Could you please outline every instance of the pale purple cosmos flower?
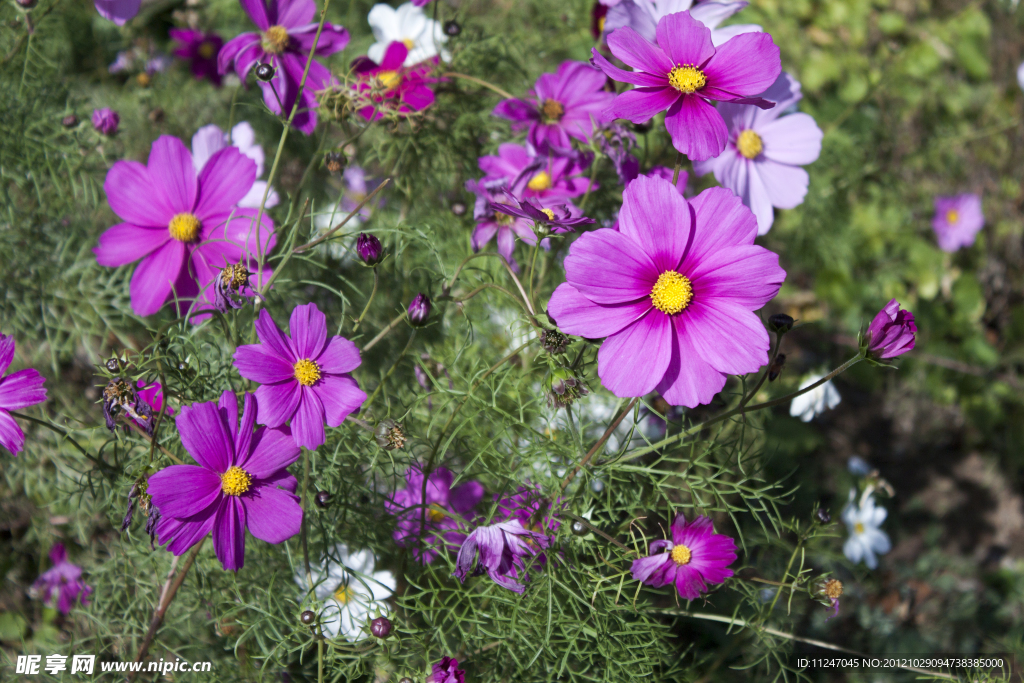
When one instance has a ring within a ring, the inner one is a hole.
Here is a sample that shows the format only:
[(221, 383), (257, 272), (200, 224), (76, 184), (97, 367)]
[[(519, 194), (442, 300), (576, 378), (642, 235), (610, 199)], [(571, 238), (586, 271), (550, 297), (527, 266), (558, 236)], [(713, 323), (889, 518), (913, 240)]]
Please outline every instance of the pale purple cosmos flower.
[(101, 108), (93, 111), (92, 118), (92, 124), (95, 130), (106, 136), (113, 136), (117, 132), (119, 124), (119, 117), (118, 113), (109, 108)]
[(437, 63), (437, 57), (410, 67), (404, 66), (409, 48), (401, 42), (392, 42), (387, 48), (379, 64), (367, 57), (360, 57), (353, 61), (352, 70), (359, 80), (352, 87), (360, 93), (365, 93), (374, 104), (360, 108), (359, 113), (368, 120), (379, 120), (389, 113), (407, 114), (414, 111), (420, 111), (432, 105), (436, 96), (428, 85), (437, 81), (428, 75)]
[[(210, 124), (197, 130), (192, 139), (192, 154), (197, 173), (201, 171), (214, 154), (225, 148), (234, 147), (256, 164), (256, 178), (246, 194), (237, 204), (241, 207), (258, 209), (262, 202), (268, 182), (257, 179), (264, 174), (265, 154), (261, 145), (257, 143), (254, 129), (248, 122), (242, 121), (235, 125), (229, 134), (224, 132), (214, 124)], [(279, 197), (275, 189), (271, 188), (266, 201), (265, 208), (271, 208), (279, 204)]]
[(313, 450), (323, 444), (325, 439), (324, 423), (336, 428), (367, 399), (350, 373), (361, 364), (359, 349), (350, 341), (340, 336), (327, 337), (326, 317), (314, 303), (294, 308), (289, 323), (291, 337), (284, 335), (277, 327), (266, 309), (261, 310), (255, 326), (260, 344), (238, 346), (234, 356), (235, 365), (242, 377), (262, 384), (255, 392), (259, 402), (259, 422), (270, 427), (279, 427), (291, 419), (291, 432), (297, 445)]
[[(497, 251), (508, 262), (515, 272), (519, 273), (519, 266), (513, 255), (515, 244), (517, 238), (530, 246), (537, 244), (537, 237), (528, 220), (496, 211), (491, 206), (496, 203), (506, 203), (510, 201), (502, 190), (507, 184), (506, 179), (490, 180), (468, 179), (465, 185), (466, 190), (475, 194), (474, 218), (477, 222), (472, 235), (471, 245), (474, 252), (478, 252), (497, 235)], [(542, 247), (549, 248), (548, 240), (542, 240)]]
[(64, 614), (68, 614), (75, 603), (80, 601), (82, 605), (88, 605), (87, 599), (93, 589), (81, 581), (82, 569), (68, 561), (66, 550), (63, 544), (57, 543), (52, 548), (49, 555), (53, 566), (38, 577), (28, 591), (33, 598), (42, 600), (48, 607), (54, 607)]
[(717, 48), (713, 45), (710, 30), (686, 12), (667, 15), (657, 25), (657, 45), (650, 43), (630, 27), (619, 28), (608, 36), (608, 43), (613, 55), (637, 71), (626, 71), (616, 67), (594, 49), (593, 60), (613, 80), (634, 84), (639, 87), (618, 95), (608, 111), (614, 118), (627, 118), (635, 123), (644, 123), (659, 112), (666, 111), (665, 124), (676, 149), (694, 161), (701, 161), (722, 154), (728, 140), (728, 130), (722, 117), (707, 100), (714, 100), (754, 105), (770, 109), (774, 104), (755, 96), (773, 84), (781, 71), (780, 54), (770, 35), (763, 33), (747, 33), (733, 37)]
[(900, 310), (900, 304), (893, 298), (872, 320), (865, 337), (868, 358), (885, 360), (899, 356), (915, 348), (915, 336), (917, 329), (913, 314), (907, 310)]
[(141, 0), (95, 0), (94, 4), (97, 11), (102, 17), (111, 21), (120, 26), (137, 15), (141, 5)]
[(529, 99), (505, 99), (495, 107), (492, 114), (513, 121), (512, 129), (517, 131), (529, 125), (527, 139), (540, 153), (571, 148), (571, 137), (585, 143), (593, 134), (594, 124), (601, 125), (610, 122), (605, 112), (614, 98), (614, 94), (603, 90), (607, 79), (601, 71), (584, 62), (564, 61), (554, 74), (548, 73), (539, 77), (529, 95)]
[(110, 228), (100, 236), (98, 246), (93, 249), (99, 265), (115, 267), (141, 260), (132, 277), (130, 288), (132, 308), (137, 315), (150, 315), (157, 312), (170, 297), (180, 302), (195, 299), (204, 286), (203, 296), (213, 301), (208, 286), (225, 265), (245, 262), (251, 271), (257, 271), (257, 233), (264, 256), (276, 245), (273, 222), (264, 214), (259, 230), (253, 223), (257, 210), (236, 207), (251, 188), (256, 176), (256, 163), (231, 146), (214, 154), (198, 173), (188, 150), (177, 137), (162, 136), (153, 143), (147, 166), (135, 161), (118, 160), (107, 174), (104, 186), (111, 209), (125, 221)]
[(427, 678), (425, 683), (465, 683), (465, 674), (464, 670), (458, 669), (458, 661), (451, 657), (445, 656), (438, 662), (433, 665), (431, 674)]
[(967, 193), (954, 196), (937, 196), (934, 201), (936, 213), (931, 223), (941, 250), (952, 253), (963, 247), (973, 245), (977, 234), (982, 228), (985, 222), (980, 195)]
[(649, 556), (635, 560), (632, 564), (633, 578), (645, 584), (656, 587), (675, 584), (680, 596), (687, 600), (694, 600), (707, 591), (709, 584), (720, 584), (733, 575), (733, 571), (727, 568), (737, 557), (735, 541), (730, 537), (715, 533), (710, 517), (698, 516), (691, 522), (687, 522), (683, 514), (679, 514), (671, 526), (671, 540), (657, 540), (650, 543)]
[(618, 231), (603, 228), (583, 235), (572, 244), (564, 264), (568, 280), (556, 289), (547, 308), (563, 332), (592, 339), (607, 337), (598, 352), (598, 370), (602, 383), (617, 397), (638, 397), (655, 390), (670, 404), (691, 407), (708, 403), (724, 386), (727, 375), (753, 372), (768, 362), (769, 336), (755, 312), (775, 296), (785, 277), (775, 254), (753, 244), (758, 230), (753, 214), (728, 190), (712, 187), (688, 202), (667, 180), (642, 175), (625, 187)]
[(541, 549), (549, 547), (552, 541), (548, 535), (526, 529), (519, 520), (513, 519), (475, 528), (464, 541), (457, 555), (454, 574), (461, 582), (472, 573), (486, 573), (498, 585), (518, 593), (524, 593), (525, 585), (516, 580), (521, 577), (527, 579), (524, 559), (539, 554)]
[(738, 104), (722, 103), (717, 108), (729, 128), (729, 141), (721, 155), (713, 159), (694, 163), (694, 171), (701, 176), (711, 171), (719, 183), (735, 192), (757, 216), (759, 235), (767, 234), (774, 220), (773, 208), (793, 209), (804, 201), (810, 178), (802, 166), (813, 162), (819, 157), (823, 134), (812, 117), (804, 113), (782, 114), (802, 98), (800, 84), (787, 73), (783, 73), (771, 88), (760, 95), (763, 99), (776, 102), (776, 106), (768, 110)]
[(281, 543), (299, 532), (303, 514), (296, 491), (297, 480), (285, 469), (299, 458), (300, 450), (294, 443), (287, 427), (254, 429), (258, 407), (256, 397), (246, 393), (240, 421), (235, 393), (225, 391), (217, 403), (205, 402), (183, 407), (176, 423), (184, 448), (200, 465), (173, 465), (149, 476), (147, 492), (161, 515), (156, 530), (160, 545), (169, 544), (167, 549), (178, 557), (212, 531), (216, 555), (226, 570), (236, 571), (243, 567), (246, 529), (256, 538), (272, 544)]
[[(484, 181), (505, 180), (507, 189), (524, 199), (537, 199), (546, 204), (552, 201), (563, 203), (567, 199), (584, 194), (587, 190), (589, 180), (580, 176), (589, 164), (583, 156), (538, 156), (532, 146), (523, 146), (510, 143), (499, 145), (498, 155), (481, 156), (478, 162), (485, 175)], [(598, 188), (595, 183), (591, 189)]]
[(452, 489), (454, 474), (445, 467), (439, 467), (428, 476), (424, 498), (424, 479), (420, 465), (413, 465), (406, 471), (406, 487), (396, 492), (392, 500), (386, 501), (386, 511), (399, 518), (392, 537), (399, 546), (410, 548), (414, 558), (425, 564), (432, 562), (444, 546), (458, 548), (466, 537), (460, 531), (473, 515), (473, 509), (482, 499), (484, 492), (483, 485), (476, 481), (468, 481)]
[(559, 205), (551, 204), (549, 209), (545, 207), (538, 201), (532, 202), (526, 199), (518, 199), (506, 190), (502, 191), (510, 201), (506, 203), (492, 203), (491, 207), (494, 211), (516, 217), (530, 220), (535, 223), (547, 226), (555, 233), (573, 232), (576, 226), (595, 223), (595, 220), (582, 215), (581, 211), (571, 203)]
[(663, 17), (675, 13), (689, 11), (692, 17), (710, 29), (713, 44), (717, 47), (736, 35), (762, 31), (761, 26), (749, 24), (738, 24), (719, 29), (719, 24), (747, 6), (748, 2), (720, 2), (713, 0), (695, 3), (691, 0), (624, 0), (608, 11), (603, 28), (605, 35), (616, 29), (627, 26), (634, 29), (641, 36), (650, 42), (656, 42), (656, 26)]
[(196, 79), (208, 78), (215, 86), (220, 86), (222, 77), (218, 69), (217, 57), (224, 43), (222, 38), (216, 33), (190, 29), (170, 28), (169, 33), (170, 38), (176, 41), (181, 45), (172, 53), (178, 58), (189, 60), (191, 72)]
[[(271, 64), (275, 69), (275, 76), (268, 82), (260, 81), (265, 103), (272, 112), (288, 117), (297, 101), (299, 108), (292, 122), (298, 130), (308, 135), (313, 132), (317, 124), (317, 102), (316, 93), (329, 87), (335, 81), (329, 69), (318, 61), (312, 60), (299, 102), (299, 90), (306, 64), (317, 34), (316, 3), (312, 0), (269, 0), (266, 5), (263, 0), (240, 0), (240, 4), (260, 31), (241, 34), (224, 45), (218, 56), (218, 69), (220, 74), (225, 74), (233, 63), (238, 75), (244, 83), (248, 72), (257, 62)], [(315, 47), (315, 55), (322, 57), (344, 50), (349, 41), (349, 33), (340, 25), (325, 23)]]
[(13, 337), (0, 334), (0, 444), (16, 456), (23, 448), (25, 440), (23, 431), (10, 414), (10, 410), (19, 410), (40, 403), (46, 399), (47, 391), (43, 386), (45, 379), (37, 370), (28, 368), (3, 376), (10, 366), (14, 358), (15, 344)]

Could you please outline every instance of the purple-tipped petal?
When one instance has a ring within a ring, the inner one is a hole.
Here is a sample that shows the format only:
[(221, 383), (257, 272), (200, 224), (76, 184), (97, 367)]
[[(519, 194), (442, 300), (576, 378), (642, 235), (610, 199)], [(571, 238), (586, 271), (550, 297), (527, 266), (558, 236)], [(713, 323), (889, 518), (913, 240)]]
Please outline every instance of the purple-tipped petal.
[[(167, 135), (162, 135), (153, 143), (147, 165), (153, 186), (159, 187), (167, 201), (167, 206), (176, 213), (192, 212), (196, 204), (198, 188), (197, 176), (190, 152), (180, 139)], [(149, 187), (143, 197), (153, 195), (153, 187)]]
[(255, 479), (265, 479), (295, 462), (301, 454), (300, 448), (295, 443), (291, 435), (290, 430), (274, 428), (261, 428), (253, 434), (249, 454), (238, 461), (238, 466), (247, 471)]
[(144, 316), (155, 314), (163, 306), (171, 292), (172, 284), (176, 283), (185, 265), (186, 250), (184, 243), (170, 239), (142, 261), (136, 268), (130, 284), (131, 305), (136, 314)]
[(0, 409), (9, 410), (19, 410), (39, 403), (45, 400), (47, 393), (43, 386), (45, 379), (36, 369), (28, 368), (9, 375), (0, 379)]
[(680, 97), (666, 113), (665, 123), (666, 128), (671, 136), (674, 148), (694, 161), (701, 161), (720, 155), (725, 148), (729, 138), (728, 130), (720, 114), (703, 98), (691, 95)]
[(120, 223), (109, 228), (100, 236), (98, 245), (93, 249), (98, 265), (110, 267), (122, 266), (140, 260), (171, 239), (166, 225), (160, 228), (143, 228), (130, 223)]
[(594, 48), (592, 52), (594, 62), (606, 75), (614, 80), (628, 83), (643, 87), (667, 87), (667, 76), (651, 74), (641, 71), (625, 71), (615, 66), (610, 62)]
[(311, 388), (320, 400), (324, 410), (327, 424), (332, 427), (340, 426), (347, 416), (360, 407), (367, 397), (353, 378), (348, 376), (324, 375), (316, 386)]
[(623, 118), (639, 124), (647, 122), (655, 115), (670, 108), (681, 97), (679, 92), (670, 87), (661, 86), (653, 88), (637, 88), (620, 94), (609, 108), (610, 114), (616, 118)]
[(728, 94), (734, 96), (751, 97), (762, 93), (774, 83), (781, 73), (780, 51), (768, 33), (746, 33), (732, 38), (718, 48), (704, 70), (708, 80), (708, 87), (701, 92), (706, 96), (715, 99), (727, 99), (718, 94)]
[(701, 358), (715, 369), (727, 374), (740, 375), (756, 371), (768, 362), (769, 336), (758, 316), (742, 305), (729, 299), (716, 299), (711, 303), (703, 302), (696, 297), (687, 310), (688, 332)]
[(324, 443), (325, 439), (324, 418), (324, 407), (316, 393), (309, 387), (302, 387), (301, 396), (291, 424), (291, 430), (295, 443), (310, 450), (314, 450)]
[(266, 31), (271, 26), (268, 16), (266, 7), (263, 0), (239, 0), (242, 7), (256, 26), (262, 31)]
[[(674, 66), (674, 62), (701, 64), (704, 60), (694, 62), (685, 60), (680, 62), (671, 53), (667, 54), (663, 44), (654, 45), (646, 40), (630, 27), (625, 27), (614, 31), (607, 37), (607, 43), (614, 56), (633, 68), (647, 73), (668, 75)], [(697, 22), (693, 22), (703, 30), (708, 31)], [(707, 43), (710, 47), (710, 36)]]
[(682, 405), (690, 408), (709, 403), (723, 388), (728, 376), (716, 370), (702, 358), (691, 340), (684, 316), (676, 316), (673, 321), (674, 331), (672, 358), (661, 381), (655, 389), (670, 405)]
[(171, 220), (180, 210), (170, 205), (160, 187), (156, 186), (148, 168), (144, 165), (135, 161), (126, 160), (116, 162), (107, 174), (104, 184), (104, 189), (109, 204), (114, 213), (128, 223), (141, 227), (158, 228), (166, 230)]
[(691, 224), (690, 208), (687, 202), (676, 190), (669, 181), (656, 177), (640, 176), (628, 185), (624, 193), (622, 208), (619, 215), (619, 231), (639, 244), (652, 259), (658, 271), (678, 270), (692, 238), (693, 228)]
[[(687, 12), (678, 12), (662, 17), (656, 28), (657, 45), (668, 55), (668, 69), (663, 71), (667, 75), (675, 65), (691, 65), (695, 67), (701, 67), (709, 60), (717, 57), (710, 30)], [(613, 53), (619, 56), (617, 51), (613, 48)], [(650, 67), (643, 70), (654, 71)], [(608, 46), (612, 47), (610, 39)]]
[(342, 337), (334, 336), (327, 342), (319, 356), (315, 359), (325, 373), (334, 374), (343, 374), (355, 370), (361, 363), (360, 351), (353, 342)]
[(16, 456), (23, 449), (25, 440), (25, 436), (19, 425), (15, 421), (6, 411), (0, 409), (0, 444)]
[(233, 357), (235, 365), (242, 377), (263, 384), (286, 382), (294, 379), (294, 366), (277, 355), (264, 344), (238, 346)]
[(254, 326), (261, 343), (265, 345), (278, 356), (292, 365), (299, 359), (293, 352), (291, 342), (280, 330), (276, 325), (266, 309), (262, 309)]
[(201, 218), (218, 214), (235, 205), (246, 195), (256, 177), (256, 165), (253, 160), (243, 154), (235, 147), (227, 147), (215, 153), (203, 167), (198, 178), (198, 201), (194, 213)]
[(564, 263), (568, 281), (582, 294), (596, 303), (609, 304), (625, 303), (649, 297), (652, 287), (657, 280), (659, 273), (650, 259), (635, 242), (618, 232), (608, 229), (602, 229), (582, 235), (570, 247), (569, 254)]
[(629, 303), (604, 305), (595, 303), (581, 293), (569, 283), (562, 283), (554, 292), (549, 302), (548, 311), (563, 332), (592, 339), (601, 338), (617, 333), (644, 315), (652, 306), (649, 298)]

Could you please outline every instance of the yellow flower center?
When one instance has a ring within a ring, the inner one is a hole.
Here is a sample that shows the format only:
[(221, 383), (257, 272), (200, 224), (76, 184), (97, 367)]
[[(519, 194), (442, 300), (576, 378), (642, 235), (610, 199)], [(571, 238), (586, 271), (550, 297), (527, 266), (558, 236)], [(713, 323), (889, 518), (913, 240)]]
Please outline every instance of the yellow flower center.
[(401, 41), (410, 52), (415, 46), (415, 41), (409, 38), (406, 38)]
[(234, 496), (238, 496), (243, 494), (248, 491), (251, 486), (252, 479), (249, 473), (242, 469), (236, 466), (232, 466), (226, 472), (221, 475), (223, 493)]
[(199, 56), (205, 59), (211, 59), (215, 54), (215, 49), (213, 44), (209, 42), (204, 42), (196, 49)]
[(151, 77), (148, 73), (142, 72), (136, 76), (137, 83), (142, 87), (148, 87), (151, 82)]
[(669, 84), (678, 91), (682, 93), (689, 94), (693, 93), (701, 89), (706, 85), (707, 81), (706, 77), (703, 71), (692, 65), (681, 65), (673, 68), (668, 75)]
[(547, 216), (549, 220), (554, 220), (554, 214), (553, 210), (546, 208), (542, 208), (541, 211), (543, 213)]
[(829, 579), (825, 584), (824, 588), (826, 596), (832, 599), (840, 597), (843, 593), (843, 585), (839, 580), (833, 579)]
[(675, 545), (671, 552), (671, 557), (674, 562), (679, 565), (684, 565), (689, 563), (692, 555), (690, 549), (684, 545)]
[(438, 523), (444, 520), (447, 516), (446, 512), (435, 506), (432, 506), (426, 510), (426, 516), (429, 521), (433, 523)]
[(653, 287), (650, 295), (653, 305), (659, 310), (667, 314), (675, 314), (687, 307), (693, 297), (692, 285), (689, 279), (675, 271), (669, 270), (662, 273)]
[(605, 25), (606, 19), (606, 17), (601, 17), (598, 21), (598, 32), (603, 34)]
[(352, 595), (345, 584), (341, 584), (333, 594), (333, 598), (342, 605), (345, 605), (351, 599)]
[(737, 139), (736, 146), (741, 155), (748, 159), (754, 159), (762, 153), (763, 149), (763, 143), (761, 138), (757, 133), (750, 129), (746, 129), (740, 133)]
[(542, 104), (542, 113), (546, 123), (554, 123), (559, 121), (564, 114), (564, 109), (561, 103), (552, 99), (545, 99)]
[(402, 79), (400, 74), (396, 71), (383, 71), (377, 73), (376, 77), (383, 87), (389, 90), (395, 89), (400, 84)]
[(288, 31), (286, 27), (279, 25), (269, 27), (263, 34), (261, 41), (261, 46), (265, 53), (275, 55), (279, 55), (287, 48), (289, 41)]
[(495, 210), (495, 215), (494, 222), (502, 226), (511, 225), (515, 219), (515, 217), (511, 215), (496, 211)]
[(194, 215), (190, 213), (181, 213), (174, 216), (171, 220), (168, 227), (170, 235), (173, 239), (183, 242), (194, 242), (198, 236), (200, 230), (201, 224), (198, 218)]
[(959, 218), (959, 212), (955, 209), (949, 209), (946, 214), (946, 219), (947, 223), (954, 224), (958, 222)]
[(547, 171), (541, 171), (541, 172), (533, 176), (528, 183), (527, 186), (530, 190), (537, 191), (543, 191), (551, 188), (552, 184), (552, 179), (550, 175)]
[(865, 527), (863, 523), (857, 522), (854, 526), (854, 530), (857, 535), (865, 533)]
[(296, 362), (294, 366), (294, 376), (303, 386), (312, 386), (321, 378), (321, 368), (314, 362), (308, 359), (303, 359)]

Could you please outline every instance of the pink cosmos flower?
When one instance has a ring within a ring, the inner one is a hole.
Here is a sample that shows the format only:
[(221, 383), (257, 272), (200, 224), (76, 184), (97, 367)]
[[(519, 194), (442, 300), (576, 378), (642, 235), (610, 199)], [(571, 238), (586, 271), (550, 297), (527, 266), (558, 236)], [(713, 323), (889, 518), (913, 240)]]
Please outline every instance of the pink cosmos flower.
[(865, 339), (868, 357), (883, 360), (893, 358), (912, 350), (915, 346), (916, 340), (915, 336), (917, 329), (913, 314), (907, 310), (900, 310), (900, 304), (893, 298), (875, 317), (869, 327)]
[(82, 568), (68, 561), (65, 547), (60, 542), (52, 547), (49, 555), (53, 566), (38, 577), (29, 590), (31, 596), (44, 602), (47, 606), (56, 607), (62, 614), (68, 614), (75, 603), (80, 601), (82, 605), (88, 605), (87, 599), (93, 589), (81, 582)]
[[(507, 184), (505, 180), (468, 179), (465, 184), (465, 189), (476, 195), (474, 218), (477, 222), (473, 232), (471, 245), (474, 252), (480, 251), (497, 235), (497, 251), (508, 262), (515, 272), (519, 273), (519, 267), (513, 253), (517, 238), (530, 246), (537, 244), (537, 237), (527, 219), (498, 212), (491, 207), (492, 203), (509, 203), (510, 201), (501, 190)], [(541, 243), (545, 250), (549, 248), (549, 240), (545, 239)]]
[(439, 59), (435, 57), (410, 67), (403, 66), (408, 54), (408, 47), (400, 42), (392, 42), (388, 46), (379, 65), (366, 57), (357, 58), (353, 63), (353, 70), (358, 79), (353, 88), (361, 93), (374, 93), (370, 98), (377, 104), (359, 109), (360, 115), (369, 120), (378, 120), (384, 117), (386, 112), (406, 113), (423, 110), (433, 104), (435, 97), (433, 90), (427, 85), (437, 80), (428, 76)]
[(0, 444), (16, 456), (24, 447), (25, 435), (8, 411), (21, 409), (40, 403), (46, 399), (47, 392), (43, 386), (45, 379), (37, 370), (29, 368), (18, 371), (6, 376), (2, 376), (9, 368), (14, 357), (15, 343), (13, 337), (0, 334)]
[(737, 559), (736, 544), (732, 538), (714, 532), (712, 519), (700, 515), (688, 524), (683, 514), (679, 514), (671, 526), (672, 540), (655, 540), (650, 545), (650, 556), (632, 561), (633, 578), (647, 585), (658, 587), (674, 583), (681, 597), (687, 600), (694, 600), (708, 590), (708, 584), (720, 584), (733, 575), (733, 571), (726, 567)]
[[(510, 143), (499, 145), (498, 155), (487, 155), (479, 158), (479, 166), (485, 173), (484, 181), (496, 181), (503, 180), (507, 183), (506, 188), (516, 196), (525, 199), (539, 199), (545, 206), (549, 203), (566, 204), (565, 200), (585, 193), (589, 183), (588, 179), (581, 177), (582, 172), (590, 165), (583, 155), (565, 156), (538, 156), (532, 146), (523, 146)], [(597, 189), (596, 183), (591, 189)]]
[[(242, 34), (229, 41), (220, 51), (218, 57), (219, 74), (225, 74), (233, 63), (239, 77), (245, 82), (248, 71), (257, 63), (272, 64), (276, 70), (271, 82), (258, 82), (263, 91), (264, 102), (272, 112), (288, 116), (299, 97), (299, 90), (306, 64), (317, 34), (316, 3), (312, 0), (267, 0), (238, 0), (260, 32)], [(314, 59), (311, 63), (293, 123), (296, 128), (307, 135), (313, 132), (317, 124), (316, 108), (317, 102), (316, 93), (329, 87), (335, 81), (328, 68)], [(315, 55), (323, 57), (343, 50), (349, 42), (349, 33), (340, 25), (325, 23), (315, 49)]]
[[(439, 467), (427, 477), (425, 496), (423, 474), (419, 465), (413, 465), (406, 471), (406, 487), (396, 492), (392, 500), (386, 502), (386, 510), (399, 518), (392, 537), (399, 546), (411, 548), (413, 557), (425, 564), (432, 562), (443, 547), (459, 548), (466, 535), (460, 531), (473, 515), (473, 509), (482, 499), (484, 492), (483, 485), (476, 481), (468, 481), (452, 489), (454, 474), (445, 467)], [(421, 550), (419, 538), (423, 538)]]
[(212, 156), (201, 172), (197, 172), (191, 153), (177, 137), (162, 136), (153, 143), (147, 166), (135, 161), (117, 161), (107, 175), (104, 186), (111, 209), (125, 221), (110, 228), (100, 236), (99, 245), (93, 249), (100, 265), (112, 267), (125, 265), (141, 259), (132, 277), (130, 288), (132, 309), (140, 316), (156, 313), (172, 296), (180, 302), (195, 299), (203, 286), (209, 285), (224, 266), (243, 262), (252, 271), (257, 271), (257, 232), (264, 256), (276, 245), (273, 222), (265, 214), (258, 229), (252, 223), (257, 210), (235, 206), (251, 188), (255, 179), (256, 164), (233, 147), (223, 149)]
[(761, 26), (749, 24), (735, 24), (719, 29), (719, 24), (747, 6), (748, 2), (722, 2), (711, 0), (696, 3), (692, 0), (624, 0), (608, 11), (603, 30), (605, 34), (622, 27), (628, 26), (636, 30), (639, 35), (650, 42), (656, 42), (656, 26), (664, 16), (675, 13), (689, 11), (692, 17), (710, 29), (713, 44), (717, 47), (736, 35), (761, 31)]
[(728, 130), (722, 117), (707, 100), (716, 100), (769, 108), (775, 104), (754, 96), (770, 87), (781, 72), (779, 49), (766, 33), (747, 33), (733, 37), (717, 48), (713, 44), (710, 30), (685, 11), (663, 17), (656, 27), (657, 45), (651, 44), (631, 28), (625, 27), (612, 32), (607, 39), (613, 55), (637, 70), (626, 71), (616, 67), (594, 49), (593, 60), (613, 80), (634, 84), (638, 87), (618, 95), (608, 111), (614, 118), (627, 118), (635, 123), (644, 123), (660, 111), (666, 111), (665, 125), (677, 150), (695, 161), (706, 160), (722, 153), (728, 140)]
[(758, 222), (759, 235), (767, 234), (774, 220), (773, 208), (790, 209), (802, 204), (810, 182), (808, 174), (801, 166), (814, 162), (819, 157), (823, 135), (811, 115), (800, 113), (781, 115), (802, 98), (800, 84), (785, 72), (779, 78), (761, 97), (776, 102), (776, 107), (765, 111), (747, 105), (723, 103), (716, 107), (729, 128), (729, 141), (723, 153), (714, 159), (694, 163), (694, 171), (701, 176), (711, 171), (719, 183), (735, 192), (754, 213)]
[(776, 254), (754, 244), (757, 228), (753, 214), (728, 190), (712, 187), (688, 202), (667, 180), (642, 175), (625, 187), (618, 231), (603, 228), (583, 235), (572, 244), (564, 264), (568, 280), (556, 289), (547, 308), (563, 332), (588, 338), (607, 337), (598, 352), (598, 370), (602, 383), (618, 397), (636, 397), (657, 390), (669, 404), (692, 407), (709, 402), (724, 386), (727, 375), (753, 372), (768, 362), (769, 336), (755, 313), (776, 295), (785, 277)]
[(281, 543), (299, 532), (303, 514), (296, 491), (297, 481), (285, 468), (299, 458), (300, 450), (294, 443), (287, 427), (255, 429), (257, 399), (246, 393), (240, 423), (235, 393), (226, 390), (217, 403), (205, 402), (183, 407), (176, 423), (184, 447), (199, 465), (173, 465), (149, 476), (147, 492), (161, 515), (156, 530), (160, 545), (168, 544), (168, 550), (178, 557), (212, 531), (215, 551), (225, 570), (238, 571), (244, 563), (246, 529), (256, 538), (272, 544)]
[(529, 95), (530, 99), (510, 99), (499, 102), (492, 114), (513, 121), (512, 129), (517, 131), (529, 125), (527, 140), (539, 151), (546, 154), (551, 149), (566, 150), (571, 148), (570, 137), (586, 143), (593, 134), (594, 124), (602, 125), (611, 121), (605, 112), (614, 99), (614, 94), (603, 90), (607, 79), (601, 71), (584, 62), (564, 61), (554, 74), (548, 73), (539, 77)]
[(168, 31), (170, 37), (181, 45), (172, 53), (178, 58), (189, 60), (191, 72), (195, 78), (199, 80), (207, 78), (216, 86), (220, 87), (222, 78), (218, 68), (217, 60), (219, 52), (223, 45), (223, 39), (214, 32), (207, 33), (200, 30), (172, 28)]
[(367, 399), (350, 373), (361, 364), (359, 349), (350, 341), (338, 335), (327, 339), (326, 317), (314, 303), (294, 308), (290, 318), (290, 338), (281, 332), (265, 309), (261, 310), (255, 325), (260, 344), (239, 346), (234, 355), (235, 364), (242, 377), (262, 384), (255, 392), (259, 403), (259, 423), (278, 428), (291, 419), (291, 432), (297, 445), (313, 450), (325, 442), (324, 423), (336, 428)]
[(954, 196), (938, 196), (934, 201), (936, 211), (932, 224), (940, 249), (952, 253), (963, 247), (973, 245), (977, 234), (982, 228), (985, 222), (980, 195), (967, 193)]
[(141, 0), (95, 0), (94, 4), (97, 11), (101, 16), (113, 22), (118, 25), (123, 25), (138, 14), (141, 4)]

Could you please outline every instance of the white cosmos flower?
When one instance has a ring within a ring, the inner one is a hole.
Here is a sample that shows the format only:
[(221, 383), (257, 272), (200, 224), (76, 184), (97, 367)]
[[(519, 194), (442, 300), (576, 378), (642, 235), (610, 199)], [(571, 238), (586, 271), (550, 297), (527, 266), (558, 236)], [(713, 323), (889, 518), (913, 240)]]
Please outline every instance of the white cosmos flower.
[(859, 505), (855, 503), (855, 491), (851, 490), (849, 503), (843, 511), (842, 518), (848, 529), (850, 536), (845, 543), (843, 550), (846, 557), (853, 563), (864, 562), (869, 569), (875, 569), (878, 565), (876, 554), (886, 554), (891, 548), (891, 543), (887, 534), (879, 528), (887, 515), (886, 509), (876, 505), (872, 495), (863, 496)]
[[(804, 422), (808, 422), (821, 413), (836, 406), (841, 402), (841, 397), (830, 380), (820, 386), (793, 399), (790, 411), (791, 416), (798, 417)], [(817, 382), (826, 375), (819, 373), (813, 373), (805, 377), (799, 388), (803, 389)]]
[(373, 7), (368, 15), (368, 21), (377, 42), (370, 46), (366, 56), (380, 65), (388, 45), (393, 42), (403, 42), (409, 51), (403, 66), (411, 66), (440, 54), (442, 59), (447, 62), (451, 56), (439, 46), (447, 41), (440, 23), (428, 18), (422, 8), (415, 6), (411, 3), (406, 3), (395, 9), (385, 4), (378, 4)]
[[(347, 639), (357, 639), (364, 636), (372, 615), (378, 610), (385, 614), (388, 610), (386, 599), (392, 596), (396, 585), (394, 575), (389, 571), (374, 571), (375, 561), (372, 551), (364, 550), (351, 553), (345, 544), (337, 544), (332, 553), (341, 563), (328, 556), (321, 566), (311, 568), (315, 597), (325, 603), (320, 620), (325, 632), (332, 638), (341, 636)], [(295, 575), (295, 581), (304, 590), (310, 589), (305, 573), (301, 568)]]
[(632, 28), (651, 43), (656, 42), (655, 29), (660, 20), (667, 15), (680, 12), (689, 11), (692, 17), (710, 29), (713, 45), (718, 47), (740, 33), (762, 32), (761, 26), (750, 24), (737, 24), (718, 29), (719, 24), (745, 7), (748, 3), (741, 1), (721, 1), (711, 0), (694, 4), (693, 0), (623, 0), (613, 6), (610, 2), (603, 3), (610, 6), (604, 25), (605, 37), (614, 30), (627, 26)]
[[(215, 153), (229, 146), (235, 146), (241, 153), (254, 161), (257, 167), (256, 179), (263, 175), (265, 155), (262, 146), (255, 142), (255, 133), (251, 125), (243, 121), (233, 127), (230, 135), (223, 132), (218, 126), (211, 124), (200, 128), (192, 137), (192, 149), (193, 163), (198, 173)], [(256, 180), (238, 205), (245, 208), (259, 208), (267, 187), (267, 181)], [(271, 208), (279, 203), (279, 197), (272, 187), (264, 208)]]

